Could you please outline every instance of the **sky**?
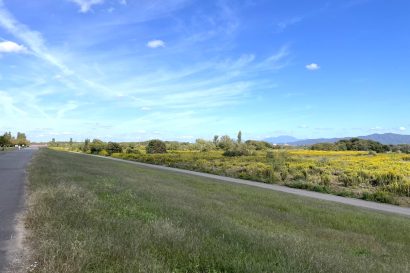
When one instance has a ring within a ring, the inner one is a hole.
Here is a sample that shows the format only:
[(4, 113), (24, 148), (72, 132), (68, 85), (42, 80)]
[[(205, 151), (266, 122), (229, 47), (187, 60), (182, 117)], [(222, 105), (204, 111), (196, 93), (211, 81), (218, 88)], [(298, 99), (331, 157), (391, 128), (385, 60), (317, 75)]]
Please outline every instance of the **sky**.
[(299, 138), (334, 137), (354, 136), (389, 132), (407, 134), (410, 130), (410, 2), (406, 0), (387, 1), (377, 0), (175, 0), (0, 0), (0, 131), (25, 132), (32, 141), (67, 140), (71, 138), (80, 142), (86, 138), (119, 141), (137, 141), (156, 138), (167, 140), (192, 141), (198, 138), (210, 139), (215, 135), (229, 135), (233, 137), (241, 129), (244, 139), (262, 139), (273, 136), (290, 135)]

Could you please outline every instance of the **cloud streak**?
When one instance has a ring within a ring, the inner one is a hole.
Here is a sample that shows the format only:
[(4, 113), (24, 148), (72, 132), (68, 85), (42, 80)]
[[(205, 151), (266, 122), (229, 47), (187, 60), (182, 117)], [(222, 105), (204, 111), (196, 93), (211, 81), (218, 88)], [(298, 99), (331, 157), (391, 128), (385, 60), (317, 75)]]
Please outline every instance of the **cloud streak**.
[[(84, 13), (86, 13), (90, 11), (92, 7), (92, 6), (102, 4), (104, 3), (104, 0), (70, 0), (70, 2), (72, 2), (78, 5), (80, 8), (79, 12)], [(126, 5), (126, 2), (125, 3)]]

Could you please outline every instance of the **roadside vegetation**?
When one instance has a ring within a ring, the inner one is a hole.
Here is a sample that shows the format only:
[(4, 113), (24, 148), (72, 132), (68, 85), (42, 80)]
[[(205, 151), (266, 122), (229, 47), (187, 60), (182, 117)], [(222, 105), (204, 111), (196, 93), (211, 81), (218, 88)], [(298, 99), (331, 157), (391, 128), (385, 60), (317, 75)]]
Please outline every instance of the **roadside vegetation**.
[[(29, 169), (29, 209), (26, 221), (30, 236), (29, 240), (32, 250), (32, 263), (37, 265), (32, 272), (52, 273), (131, 272), (249, 273), (267, 272), (410, 272), (410, 218), (365, 210), (251, 187), (227, 184), (208, 179), (139, 167), (129, 164), (47, 149), (41, 149)], [(219, 151), (218, 158), (225, 158)]]
[(55, 149), (67, 150), (109, 156), (117, 158), (173, 167), (269, 183), (276, 183), (292, 187), (393, 204), (404, 206), (410, 206), (410, 154), (406, 154), (406, 145), (396, 146), (388, 146), (372, 141), (356, 139), (344, 140), (334, 144), (319, 144), (307, 147), (274, 146), (266, 142), (249, 140), (243, 143), (240, 132), (237, 139), (233, 140), (228, 136), (214, 137), (213, 141), (198, 140), (194, 143), (164, 142), (159, 140), (137, 143), (106, 143), (100, 140), (87, 140), (83, 143), (65, 142), (51, 142), (49, 146)]
[(30, 141), (29, 141), (24, 133), (22, 133), (18, 132), (15, 138), (10, 132), (7, 132), (2, 135), (0, 135), (0, 151), (4, 151), (13, 147), (17, 145), (22, 147), (26, 146), (26, 147), (30, 145)]

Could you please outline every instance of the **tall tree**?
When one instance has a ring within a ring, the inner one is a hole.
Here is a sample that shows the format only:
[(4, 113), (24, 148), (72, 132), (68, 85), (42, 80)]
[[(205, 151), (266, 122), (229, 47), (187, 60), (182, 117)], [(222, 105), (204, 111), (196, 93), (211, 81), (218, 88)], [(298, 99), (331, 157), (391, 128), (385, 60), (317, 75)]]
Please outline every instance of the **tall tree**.
[(215, 144), (217, 147), (219, 140), (219, 136), (217, 135), (215, 135), (213, 139), (214, 146)]
[(28, 146), (29, 144), (29, 143), (25, 134), (26, 133), (22, 133), (18, 132), (17, 134), (16, 143), (17, 145), (22, 146)]
[(237, 137), (237, 142), (240, 143), (242, 142), (242, 133), (243, 132), (239, 131)]
[(85, 139), (83, 149), (84, 152), (87, 152), (90, 148), (90, 139)]

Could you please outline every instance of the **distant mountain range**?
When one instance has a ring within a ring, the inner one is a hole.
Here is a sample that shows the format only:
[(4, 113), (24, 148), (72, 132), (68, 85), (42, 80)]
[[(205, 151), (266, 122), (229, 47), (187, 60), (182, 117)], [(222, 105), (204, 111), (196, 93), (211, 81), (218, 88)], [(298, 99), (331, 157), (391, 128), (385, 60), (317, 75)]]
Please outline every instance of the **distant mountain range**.
[[(328, 143), (333, 143), (343, 139), (349, 139), (354, 137), (334, 138), (330, 138), (308, 139), (298, 139), (291, 136), (281, 136), (277, 137), (272, 137), (264, 139), (264, 141), (275, 144), (288, 144), (294, 146), (299, 146), (310, 145), (327, 142)], [(410, 144), (410, 135), (405, 135), (390, 133), (386, 133), (384, 134), (375, 134), (364, 136), (358, 136), (357, 138), (368, 140), (371, 140), (379, 142), (383, 144), (391, 145), (406, 144)]]

